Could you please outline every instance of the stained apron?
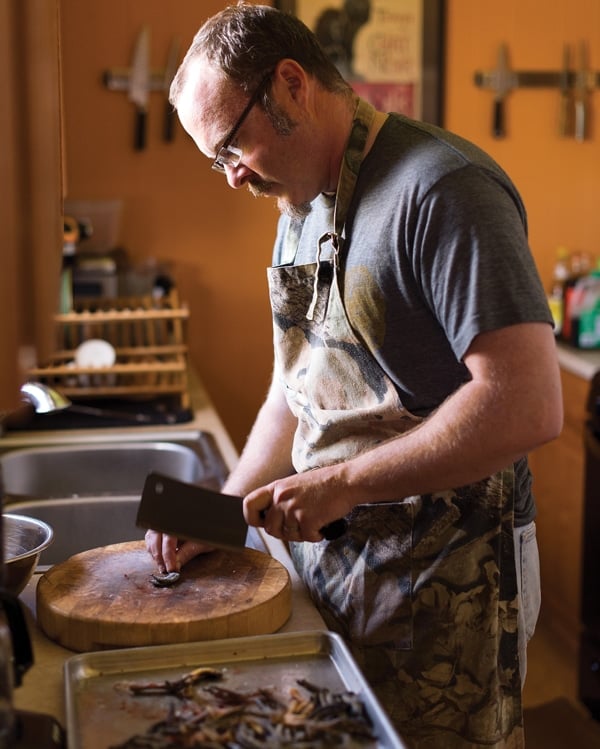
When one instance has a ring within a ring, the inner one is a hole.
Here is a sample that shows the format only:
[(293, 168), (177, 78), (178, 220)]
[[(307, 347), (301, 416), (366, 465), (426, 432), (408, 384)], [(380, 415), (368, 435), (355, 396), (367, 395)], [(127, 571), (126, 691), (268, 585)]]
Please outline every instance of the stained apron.
[[(524, 746), (517, 638), (518, 601), (513, 538), (513, 470), (508, 469), (474, 485), (377, 504), (360, 504), (347, 517), (348, 529), (344, 536), (332, 541), (290, 543), (292, 559), (328, 627), (344, 636), (363, 672), (404, 740), (413, 749), (511, 748)], [(393, 384), (349, 322), (340, 290), (345, 240), (344, 222), (374, 111), (360, 100), (342, 168), (330, 230), (320, 239), (316, 263), (270, 267), (268, 274), (273, 319), (276, 369), (290, 408), (298, 420), (292, 451), (293, 466), (299, 472), (342, 462), (415, 427), (422, 420), (405, 409)], [(298, 243), (297, 229), (290, 241)]]

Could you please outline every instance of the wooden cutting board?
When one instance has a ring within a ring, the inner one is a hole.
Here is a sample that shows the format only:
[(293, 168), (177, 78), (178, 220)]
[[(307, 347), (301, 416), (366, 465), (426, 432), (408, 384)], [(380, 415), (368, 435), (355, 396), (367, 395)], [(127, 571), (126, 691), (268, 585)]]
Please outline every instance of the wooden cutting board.
[(209, 640), (272, 633), (283, 625), (291, 613), (291, 584), (286, 568), (267, 554), (248, 548), (237, 551), (216, 550), (195, 558), (183, 568), (179, 582), (171, 588), (157, 588), (149, 581), (156, 568), (142, 541), (116, 544), (83, 552), (53, 567), (41, 576), (37, 586), (37, 617), (39, 625), (48, 637), (70, 649), (84, 652), (101, 649)]

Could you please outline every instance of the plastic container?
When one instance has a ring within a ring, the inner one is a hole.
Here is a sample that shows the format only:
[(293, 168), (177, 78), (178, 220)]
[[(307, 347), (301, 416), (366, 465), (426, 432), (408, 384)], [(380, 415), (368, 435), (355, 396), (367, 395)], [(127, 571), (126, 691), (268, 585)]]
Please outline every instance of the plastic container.
[(552, 275), (552, 284), (548, 298), (548, 302), (554, 323), (554, 331), (556, 336), (560, 336), (563, 332), (565, 309), (565, 290), (571, 274), (569, 256), (568, 250), (563, 247), (558, 247), (556, 261)]
[(113, 250), (118, 246), (120, 239), (120, 224), (123, 204), (121, 200), (67, 200), (65, 202), (65, 213), (79, 221), (84, 222), (91, 227), (91, 232), (81, 237), (78, 246), (79, 252), (91, 254), (102, 254)]
[(576, 282), (573, 288), (570, 302), (571, 324), (571, 342), (579, 348), (589, 349), (600, 348), (600, 265), (596, 270)]

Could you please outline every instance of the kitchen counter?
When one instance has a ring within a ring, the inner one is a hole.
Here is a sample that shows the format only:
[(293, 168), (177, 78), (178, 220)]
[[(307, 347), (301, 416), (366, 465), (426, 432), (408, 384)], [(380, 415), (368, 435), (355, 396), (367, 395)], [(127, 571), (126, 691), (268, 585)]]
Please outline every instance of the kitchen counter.
[[(25, 675), (21, 686), (14, 690), (14, 706), (19, 709), (49, 714), (58, 720), (64, 728), (66, 721), (64, 695), (63, 667), (67, 659), (78, 654), (57, 644), (48, 638), (37, 625), (35, 617), (35, 593), (40, 574), (35, 574), (19, 598), (24, 606), (34, 653), (34, 665)], [(284, 626), (278, 632), (325, 630), (325, 624), (311, 602), (306, 589), (291, 565), (290, 559), (281, 543), (275, 539), (265, 537), (265, 542), (272, 556), (278, 559), (288, 570), (292, 584), (292, 614)]]
[(191, 421), (170, 425), (158, 425), (68, 430), (18, 431), (10, 431), (0, 436), (0, 450), (25, 448), (41, 444), (63, 445), (84, 442), (88, 444), (121, 441), (156, 440), (188, 440), (195, 432), (204, 431), (212, 433), (227, 465), (232, 468), (238, 457), (237, 452), (202, 383), (194, 374), (189, 374), (190, 393), (194, 417)]
[[(80, 430), (76, 433), (64, 431), (37, 433), (29, 432), (9, 433), (0, 439), (4, 449), (28, 447), (37, 442), (64, 444), (84, 441), (88, 443), (146, 439), (185, 439), (198, 430), (212, 433), (229, 468), (233, 467), (237, 459), (237, 453), (219, 417), (202, 385), (196, 378), (192, 378), (192, 400), (194, 411), (194, 421), (172, 426), (125, 427), (112, 429)], [(14, 704), (17, 709), (46, 713), (56, 718), (65, 727), (65, 715), (63, 671), (64, 661), (77, 654), (60, 646), (48, 639), (37, 625), (35, 617), (35, 593), (40, 574), (35, 574), (20, 597), (24, 607), (33, 646), (35, 664), (25, 675), (21, 686), (15, 689)], [(293, 567), (285, 545), (280, 541), (261, 532), (261, 536), (270, 554), (285, 566), (290, 576), (292, 587), (292, 615), (279, 632), (318, 630), (326, 629), (324, 622), (314, 607), (302, 582)]]
[(585, 380), (591, 381), (596, 373), (600, 372), (600, 350), (584, 350), (578, 349), (561, 342), (557, 342), (557, 353), (560, 367), (564, 370)]

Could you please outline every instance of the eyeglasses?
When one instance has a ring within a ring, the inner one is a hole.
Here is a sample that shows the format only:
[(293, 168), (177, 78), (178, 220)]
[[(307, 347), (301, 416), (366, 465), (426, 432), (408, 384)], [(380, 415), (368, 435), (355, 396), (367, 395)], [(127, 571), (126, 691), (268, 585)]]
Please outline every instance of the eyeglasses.
[(230, 145), (247, 116), (262, 94), (271, 77), (272, 73), (270, 72), (265, 75), (252, 95), (240, 116), (222, 143), (212, 164), (212, 169), (220, 173), (225, 173), (225, 166), (237, 167), (242, 159), (242, 150), (236, 147)]

